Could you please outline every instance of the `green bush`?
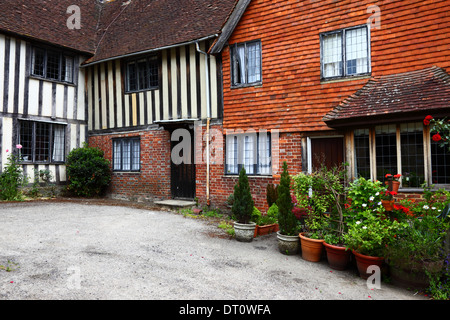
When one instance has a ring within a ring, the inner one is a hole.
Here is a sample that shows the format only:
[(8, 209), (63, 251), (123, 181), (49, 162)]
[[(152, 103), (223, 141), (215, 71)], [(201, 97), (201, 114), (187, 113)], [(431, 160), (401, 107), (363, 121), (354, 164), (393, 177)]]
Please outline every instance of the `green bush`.
[(234, 188), (234, 199), (232, 207), (232, 213), (239, 223), (247, 224), (251, 221), (254, 205), (247, 176), (244, 167), (240, 171), (239, 177), (239, 181)]
[(294, 236), (298, 234), (298, 221), (294, 213), (292, 212), (293, 206), (292, 200), (290, 192), (290, 188), (291, 180), (288, 171), (286, 161), (283, 164), (283, 171), (280, 179), (280, 183), (278, 187), (278, 198), (276, 203), (278, 207), (278, 220), (280, 232), (281, 234), (289, 236)]
[(0, 174), (0, 200), (14, 201), (22, 200), (22, 196), (21, 187), (25, 185), (27, 182), (26, 176), (24, 176), (21, 166), (21, 156), (16, 154), (11, 153), (7, 159), (7, 163), (3, 170)]
[(68, 178), (68, 191), (73, 193), (78, 196), (89, 197), (102, 195), (108, 186), (111, 180), (111, 173), (109, 165), (109, 161), (105, 159), (103, 151), (97, 148), (90, 147), (85, 144), (83, 147), (72, 150), (69, 154), (67, 159), (66, 170)]

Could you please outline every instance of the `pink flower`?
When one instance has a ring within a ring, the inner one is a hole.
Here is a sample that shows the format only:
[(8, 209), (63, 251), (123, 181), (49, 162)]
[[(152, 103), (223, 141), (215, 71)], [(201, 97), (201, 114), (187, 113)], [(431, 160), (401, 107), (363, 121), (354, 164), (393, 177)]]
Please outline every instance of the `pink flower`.
[(9, 152), (9, 149), (6, 149), (6, 152)]
[(17, 149), (21, 149), (22, 147), (22, 145), (21, 144), (17, 144), (16, 147)]

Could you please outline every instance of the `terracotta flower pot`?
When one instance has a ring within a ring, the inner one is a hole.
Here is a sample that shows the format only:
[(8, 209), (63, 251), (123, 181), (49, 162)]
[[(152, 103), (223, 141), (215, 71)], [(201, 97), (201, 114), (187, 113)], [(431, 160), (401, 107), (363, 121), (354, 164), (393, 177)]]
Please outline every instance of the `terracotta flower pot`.
[[(394, 181), (396, 180), (392, 181), (392, 190), (390, 191), (398, 192), (400, 184), (400, 182), (398, 181)], [(385, 184), (388, 185), (388, 181), (386, 181)]]
[(322, 253), (324, 240), (322, 239), (312, 239), (305, 236), (304, 233), (300, 233), (299, 235), (301, 242), (302, 258), (307, 261), (316, 262), (320, 261)]
[(258, 225), (256, 226), (255, 231), (254, 237), (265, 235), (278, 231), (278, 224), (272, 224), (268, 225), (261, 225), (263, 226)]
[(353, 253), (356, 259), (357, 268), (361, 278), (366, 279), (371, 275), (373, 274), (371, 272), (367, 273), (367, 269), (371, 266), (373, 265), (377, 266), (381, 269), (383, 265), (384, 261), (384, 257), (376, 257), (364, 255), (352, 250)]
[(348, 266), (350, 261), (350, 257), (351, 251), (346, 249), (345, 247), (328, 244), (328, 243), (325, 242), (323, 243), (327, 252), (327, 257), (329, 265), (332, 269), (339, 270), (343, 270), (347, 269)]
[(394, 200), (381, 200), (382, 202), (382, 204), (386, 211), (392, 211), (394, 208)]

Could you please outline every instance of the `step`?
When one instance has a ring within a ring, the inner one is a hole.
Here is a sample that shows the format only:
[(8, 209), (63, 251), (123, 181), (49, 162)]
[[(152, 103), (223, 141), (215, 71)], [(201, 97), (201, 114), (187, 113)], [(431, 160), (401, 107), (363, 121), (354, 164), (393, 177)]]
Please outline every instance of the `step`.
[(197, 204), (195, 203), (197, 202), (188, 200), (168, 199), (170, 200), (155, 201), (154, 204), (163, 209), (174, 211), (178, 211), (179, 209), (192, 208)]

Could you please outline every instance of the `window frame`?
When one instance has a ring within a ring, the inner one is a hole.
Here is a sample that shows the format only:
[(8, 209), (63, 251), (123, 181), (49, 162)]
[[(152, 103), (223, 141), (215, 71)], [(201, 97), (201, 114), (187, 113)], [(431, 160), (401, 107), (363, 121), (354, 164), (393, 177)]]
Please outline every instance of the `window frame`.
[[(418, 148), (422, 147), (423, 153), (423, 166), (424, 182), (430, 185), (432, 184), (436, 187), (450, 189), (450, 183), (433, 183), (433, 167), (432, 158), (433, 156), (431, 148), (433, 142), (432, 141), (429, 127), (422, 125), (422, 143)], [(375, 128), (378, 126), (369, 126), (371, 127), (357, 128), (351, 131), (352, 147), (352, 156), (351, 158), (353, 163), (352, 176), (357, 178), (359, 177), (356, 159), (355, 140), (355, 130), (368, 129), (369, 133), (368, 137), (369, 143), (368, 150), (369, 148), (370, 175), (369, 179), (376, 180), (377, 178), (377, 165), (376, 160), (377, 156), (376, 151), (376, 135)], [(397, 167), (397, 172), (392, 172), (392, 174), (402, 174), (402, 177), (400, 186), (401, 190), (408, 191), (422, 190), (420, 186), (405, 187), (404, 185), (403, 160), (409, 155), (405, 154), (402, 154), (402, 124), (406, 124), (404, 123), (395, 123), (396, 158), (397, 157), (395, 166)], [(407, 124), (421, 123), (421, 121), (413, 121), (405, 123)]]
[[(357, 77), (362, 77), (371, 75), (371, 40), (370, 31), (371, 29), (369, 25), (365, 24), (361, 25), (325, 32), (319, 34), (320, 42), (320, 73), (322, 81), (326, 81), (342, 79), (351, 79)], [(361, 29), (366, 28), (367, 59), (367, 72), (358, 73), (352, 74), (347, 74), (346, 43), (346, 32)], [(334, 34), (341, 34), (341, 58), (342, 66), (340, 67), (341, 71), (341, 76), (332, 76), (326, 77), (324, 70), (324, 37)]]
[[(68, 51), (59, 50), (54, 48), (50, 48), (43, 46), (32, 46), (32, 52), (29, 63), (30, 63), (30, 68), (29, 75), (32, 77), (41, 79), (49, 81), (57, 82), (67, 84), (74, 84), (75, 74), (75, 55), (67, 52)], [(58, 64), (58, 78), (50, 77), (48, 75), (49, 61), (48, 63), (49, 54), (53, 54), (58, 55), (59, 59)], [(70, 58), (71, 63), (70, 72), (70, 80), (63, 79), (62, 69), (64, 65), (63, 62), (64, 58)], [(36, 53), (37, 51), (41, 51), (43, 54), (43, 59), (42, 74), (35, 73)]]
[[(225, 137), (225, 164), (224, 168), (226, 176), (234, 176), (238, 175), (243, 167), (252, 166), (252, 172), (249, 172), (246, 168), (246, 174), (249, 176), (272, 176), (272, 137), (271, 132), (267, 131), (262, 133), (261, 132), (239, 133), (227, 134)], [(252, 152), (253, 159), (253, 163), (247, 164), (244, 163), (246, 155), (245, 145), (246, 141), (246, 137), (250, 137), (250, 136), (254, 137)], [(269, 144), (266, 157), (269, 163), (267, 164), (262, 163), (262, 156), (260, 146), (261, 146), (260, 139), (261, 136), (265, 136)], [(236, 155), (235, 162), (231, 165), (236, 167), (236, 171), (230, 173), (229, 166), (229, 154), (230, 150)], [(232, 139), (236, 142), (236, 147), (231, 150), (229, 144)], [(265, 166), (268, 168), (268, 172), (261, 173), (261, 166)]]
[[(153, 54), (152, 55), (140, 56), (135, 57), (131, 58), (125, 60), (124, 64), (125, 84), (125, 93), (134, 93), (155, 90), (159, 89), (160, 85), (160, 59), (159, 55)], [(146, 65), (148, 87), (144, 88), (139, 88), (139, 71), (138, 62), (145, 59)], [(135, 67), (135, 73), (136, 89), (130, 89), (130, 82), (131, 78), (130, 74), (129, 65), (130, 63), (134, 63)], [(152, 85), (151, 73), (150, 71), (152, 64), (157, 73), (156, 76), (157, 85)]]
[[(260, 38), (255, 40), (251, 40), (245, 42), (235, 43), (229, 46), (230, 50), (230, 71), (231, 79), (230, 77), (231, 88), (237, 88), (255, 86), (262, 85), (263, 80), (262, 69), (262, 44)], [(248, 44), (258, 44), (259, 52), (259, 80), (252, 82), (248, 82)], [(236, 83), (234, 79), (235, 79), (235, 58), (237, 47), (244, 46), (245, 70), (245, 83)]]
[[(140, 172), (141, 168), (141, 139), (138, 136), (128, 137), (112, 138), (112, 168), (113, 172)], [(129, 159), (130, 169), (124, 169), (124, 153), (123, 146), (126, 141), (130, 141), (130, 157)], [(121, 147), (120, 154), (120, 169), (116, 168), (116, 147), (115, 142), (119, 142)], [(133, 165), (135, 159), (135, 155), (134, 150), (135, 146), (134, 142), (138, 142), (139, 148), (139, 153), (137, 162), (139, 167), (138, 169), (133, 169)]]
[[(67, 126), (67, 124), (61, 123), (55, 123), (40, 121), (18, 119), (18, 125), (19, 131), (17, 141), (18, 139), (18, 143), (22, 145), (22, 148), (26, 147), (22, 139), (22, 134), (24, 129), (23, 124), (26, 123), (32, 125), (31, 134), (31, 159), (24, 159), (23, 162), (29, 164), (65, 164), (67, 156), (66, 153)], [(48, 160), (36, 160), (37, 154), (37, 129), (38, 124), (43, 125), (48, 125), (49, 136), (47, 136), (48, 146), (47, 152)], [(63, 153), (63, 160), (54, 160), (55, 127), (60, 127), (63, 131), (63, 137), (61, 149)]]

